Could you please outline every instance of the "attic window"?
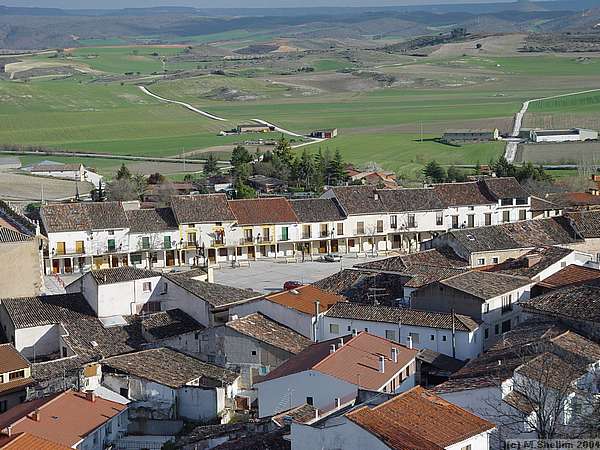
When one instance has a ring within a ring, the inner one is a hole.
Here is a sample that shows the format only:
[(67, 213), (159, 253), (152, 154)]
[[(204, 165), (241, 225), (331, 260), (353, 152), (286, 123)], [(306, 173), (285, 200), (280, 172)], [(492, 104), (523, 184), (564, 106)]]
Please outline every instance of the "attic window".
[(471, 241), (475, 241), (475, 237), (471, 234), (467, 234), (466, 237), (466, 238)]

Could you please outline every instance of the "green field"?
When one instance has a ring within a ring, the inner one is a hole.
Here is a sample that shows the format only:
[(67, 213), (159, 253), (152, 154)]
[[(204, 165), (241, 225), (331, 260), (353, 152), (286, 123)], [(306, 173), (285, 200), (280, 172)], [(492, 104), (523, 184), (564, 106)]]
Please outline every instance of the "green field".
[[(163, 103), (144, 94), (131, 82), (105, 82), (96, 75), (79, 75), (60, 80), (0, 81), (0, 143), (31, 145), (129, 155), (168, 156), (272, 136), (252, 135), (220, 137), (217, 133), (258, 117), (298, 133), (307, 133), (315, 129), (337, 127), (340, 131), (339, 138), (320, 145), (332, 151), (339, 148), (346, 160), (359, 164), (374, 161), (409, 178), (417, 178), (425, 162), (434, 159), (443, 164), (464, 164), (485, 163), (503, 153), (502, 143), (486, 143), (452, 147), (434, 141), (446, 128), (495, 127), (511, 119), (525, 99), (584, 89), (595, 83), (593, 75), (599, 73), (598, 58), (578, 62), (576, 57), (545, 56), (493, 58), (472, 57), (418, 60), (390, 68), (388, 72), (402, 80), (416, 80), (416, 84), (399, 84), (391, 88), (369, 88), (344, 91), (336, 86), (336, 71), (351, 64), (345, 58), (329, 57), (309, 57), (307, 61), (317, 71), (309, 77), (329, 76), (321, 85), (298, 84), (298, 74), (288, 85), (272, 83), (270, 77), (284, 79), (277, 69), (260, 65), (228, 71), (228, 75), (206, 75), (167, 81), (159, 80), (149, 86), (152, 92), (167, 98), (185, 101), (199, 108), (228, 119), (228, 122), (216, 122), (175, 105)], [(92, 47), (73, 50), (72, 57), (51, 58), (39, 56), (30, 59), (32, 63), (49, 61), (87, 66), (106, 75), (130, 73), (150, 74), (163, 71), (162, 57), (180, 54), (184, 48), (137, 47)], [(532, 114), (565, 111), (581, 115), (600, 110), (600, 93), (531, 105)], [(226, 41), (224, 45), (248, 45), (243, 40), (259, 40), (264, 37), (238, 30), (234, 32), (199, 37), (197, 42)], [(475, 84), (440, 86), (440, 80), (454, 83), (465, 70), (479, 78)], [(101, 168), (113, 163), (96, 160), (89, 164)], [(197, 63), (178, 63), (179, 68), (195, 68)], [(560, 76), (560, 89), (549, 82)], [(424, 142), (420, 141), (419, 129), (424, 129)], [(308, 147), (315, 152), (318, 145)]]

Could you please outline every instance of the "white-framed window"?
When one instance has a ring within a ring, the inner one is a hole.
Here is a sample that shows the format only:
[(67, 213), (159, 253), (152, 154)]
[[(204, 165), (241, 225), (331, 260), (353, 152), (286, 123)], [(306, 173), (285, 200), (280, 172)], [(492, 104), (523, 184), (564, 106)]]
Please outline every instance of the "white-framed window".
[(481, 266), (485, 265), (485, 258), (480, 258), (477, 260), (477, 264)]
[(150, 282), (143, 282), (143, 291), (146, 292), (150, 292), (152, 289), (152, 283)]
[(331, 334), (339, 334), (339, 326), (340, 325), (331, 323), (330, 325), (329, 323), (329, 330)]

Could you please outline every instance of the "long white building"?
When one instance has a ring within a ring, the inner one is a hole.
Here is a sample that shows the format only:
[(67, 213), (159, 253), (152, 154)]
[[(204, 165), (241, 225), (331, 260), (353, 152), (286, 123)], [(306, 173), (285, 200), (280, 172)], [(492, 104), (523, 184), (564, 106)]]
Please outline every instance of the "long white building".
[(158, 268), (198, 264), (236, 263), (263, 258), (303, 258), (330, 253), (373, 254), (392, 250), (406, 252), (418, 251), (422, 244), (451, 229), (473, 228), (532, 219), (530, 196), (514, 178), (487, 178), (474, 182), (441, 184), (415, 189), (378, 189), (372, 186), (333, 187), (319, 199), (289, 201), (283, 198), (266, 198), (246, 200), (228, 200), (224, 194), (173, 197), (169, 208), (140, 209), (139, 205), (114, 202), (53, 204), (41, 207), (41, 218), (48, 240), (45, 262), (45, 273), (67, 273), (125, 266), (144, 268)]

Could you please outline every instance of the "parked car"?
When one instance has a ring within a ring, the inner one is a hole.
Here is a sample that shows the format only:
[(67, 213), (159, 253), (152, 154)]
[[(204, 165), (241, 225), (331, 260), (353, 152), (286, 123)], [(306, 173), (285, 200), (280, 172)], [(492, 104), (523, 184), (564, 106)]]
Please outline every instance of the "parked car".
[(283, 286), (284, 290), (291, 290), (296, 289), (302, 286), (302, 283), (298, 281), (286, 281)]

